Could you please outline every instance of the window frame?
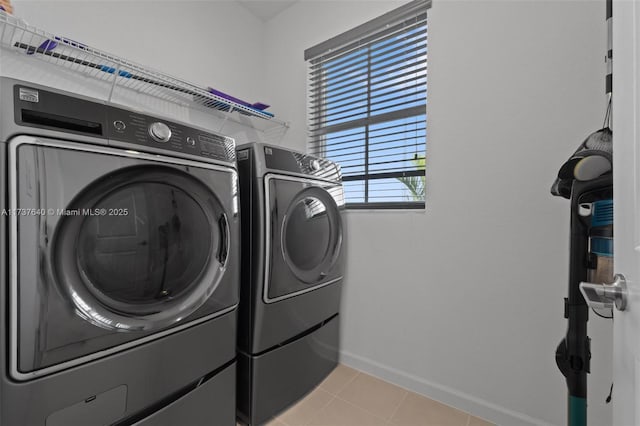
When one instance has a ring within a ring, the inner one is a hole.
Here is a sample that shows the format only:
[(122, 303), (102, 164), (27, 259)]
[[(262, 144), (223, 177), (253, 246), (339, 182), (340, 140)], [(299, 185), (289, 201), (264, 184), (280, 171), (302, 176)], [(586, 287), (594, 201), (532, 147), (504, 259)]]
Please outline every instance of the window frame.
[[(355, 71), (365, 70), (364, 79), (367, 85), (366, 96), (366, 116), (323, 126), (322, 120), (326, 117), (327, 105), (323, 102), (326, 86), (317, 73), (314, 78), (312, 72), (307, 80), (309, 101), (308, 106), (307, 123), (309, 131), (308, 149), (326, 157), (326, 149), (332, 145), (326, 143), (326, 135), (339, 131), (362, 128), (364, 136), (360, 139), (364, 157), (362, 165), (365, 170), (360, 174), (343, 176), (343, 182), (362, 182), (364, 186), (364, 200), (368, 199), (371, 181), (416, 176), (423, 176), (426, 184), (426, 167), (407, 170), (384, 171), (373, 174), (369, 172), (370, 162), (370, 144), (369, 127), (376, 124), (392, 122), (398, 120), (424, 117), (425, 123), (422, 129), (426, 132), (427, 105), (426, 92), (424, 105), (413, 106), (400, 110), (394, 110), (371, 116), (371, 48), (374, 44), (403, 31), (410, 32), (406, 27), (413, 21), (415, 26), (424, 25), (427, 29), (427, 11), (431, 5), (431, 0), (414, 0), (366, 23), (306, 50), (304, 57), (312, 68), (335, 59), (339, 60), (350, 53), (366, 47), (366, 63)], [(348, 202), (345, 207), (354, 210), (379, 209), (388, 209), (425, 210), (427, 200), (417, 201), (406, 201), (378, 201)], [(416, 142), (420, 150), (415, 152), (426, 157), (426, 134), (417, 137), (423, 139), (424, 143)], [(406, 79), (421, 85), (426, 83), (417, 83), (422, 78), (426, 79), (426, 71), (427, 65), (425, 61), (425, 75)], [(406, 135), (401, 141), (405, 143), (412, 138)], [(384, 94), (397, 94), (398, 88)], [(312, 71), (321, 72), (318, 68)], [(417, 119), (416, 124), (421, 121)], [(398, 145), (402, 147), (409, 145)]]

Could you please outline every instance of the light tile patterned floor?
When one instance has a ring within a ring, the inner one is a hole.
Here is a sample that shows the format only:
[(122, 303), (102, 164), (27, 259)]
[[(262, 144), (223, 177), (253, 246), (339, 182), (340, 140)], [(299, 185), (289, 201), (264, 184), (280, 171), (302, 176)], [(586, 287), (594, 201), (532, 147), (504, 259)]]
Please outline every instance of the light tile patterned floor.
[(267, 426), (420, 426), (490, 426), (490, 423), (455, 409), (343, 365), (339, 365), (320, 385), (305, 398), (270, 422)]

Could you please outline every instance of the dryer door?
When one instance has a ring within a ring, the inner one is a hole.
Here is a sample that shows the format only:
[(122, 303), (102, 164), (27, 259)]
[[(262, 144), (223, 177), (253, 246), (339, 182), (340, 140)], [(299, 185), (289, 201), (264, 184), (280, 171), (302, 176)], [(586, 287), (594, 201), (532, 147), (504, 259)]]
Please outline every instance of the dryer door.
[(270, 259), (266, 263), (266, 281), (264, 295), (265, 302), (274, 302), (322, 287), (337, 282), (342, 278), (343, 268), (342, 256), (343, 248), (343, 226), (341, 211), (344, 205), (342, 184), (287, 176), (270, 175), (265, 177), (266, 200), (268, 204), (266, 217), (268, 238), (267, 245), (270, 249)]

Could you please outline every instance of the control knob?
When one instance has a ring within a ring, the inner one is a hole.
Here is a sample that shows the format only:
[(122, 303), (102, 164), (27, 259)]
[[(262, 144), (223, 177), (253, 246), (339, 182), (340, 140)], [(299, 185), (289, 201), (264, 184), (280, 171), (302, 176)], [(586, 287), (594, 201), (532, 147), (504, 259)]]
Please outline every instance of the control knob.
[(313, 171), (318, 171), (320, 168), (320, 164), (318, 160), (315, 159), (310, 162), (310, 166)]
[(171, 129), (165, 124), (161, 122), (153, 122), (149, 127), (149, 135), (157, 142), (164, 143), (168, 142), (171, 138), (172, 134)]

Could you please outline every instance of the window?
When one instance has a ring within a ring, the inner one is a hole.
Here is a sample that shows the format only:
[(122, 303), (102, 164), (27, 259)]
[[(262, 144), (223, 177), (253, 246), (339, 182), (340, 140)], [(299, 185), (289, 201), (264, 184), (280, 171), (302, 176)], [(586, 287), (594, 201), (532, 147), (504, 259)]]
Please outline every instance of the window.
[(309, 61), (309, 150), (313, 154), (341, 163), (347, 208), (425, 208), (427, 67), (427, 10), (430, 5), (429, 0), (415, 0), (382, 16), (305, 51), (305, 59)]

